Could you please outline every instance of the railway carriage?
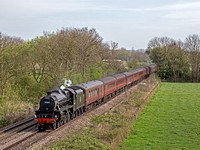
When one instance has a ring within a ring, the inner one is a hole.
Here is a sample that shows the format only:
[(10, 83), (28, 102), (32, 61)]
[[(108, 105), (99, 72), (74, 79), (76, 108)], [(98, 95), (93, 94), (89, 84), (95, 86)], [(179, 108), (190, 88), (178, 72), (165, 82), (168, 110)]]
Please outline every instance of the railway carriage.
[(104, 91), (103, 82), (96, 80), (92, 80), (94, 81), (85, 82), (87, 83), (82, 83), (77, 85), (71, 86), (71, 88), (80, 89), (82, 89), (84, 92), (85, 98), (84, 96), (85, 102), (85, 108), (93, 107), (91, 106), (95, 104), (102, 102), (101, 101), (101, 100), (104, 96)]
[(111, 75), (116, 79), (116, 89), (117, 91), (115, 92), (120, 92), (124, 90), (124, 88), (127, 84), (126, 77), (127, 76), (122, 73), (118, 73), (120, 74)]
[(146, 74), (145, 77), (148, 77), (150, 74), (150, 67), (146, 66), (148, 67), (144, 67), (146, 71), (145, 70)]
[(140, 77), (141, 79), (145, 77), (147, 75), (146, 70), (147, 69), (143, 67), (142, 69), (141, 67), (140, 73)]
[(136, 69), (137, 70), (133, 70), (126, 72), (122, 73), (126, 75), (127, 84), (128, 86), (132, 86), (134, 83), (140, 79), (140, 70)]
[(130, 72), (123, 72), (123, 73), (126, 77), (126, 85), (129, 86), (132, 84), (133, 78), (133, 74)]
[(141, 69), (138, 69), (130, 71), (133, 75), (133, 80), (132, 81), (133, 83), (136, 82), (141, 79), (143, 74), (143, 70)]
[(105, 77), (97, 80), (103, 82), (104, 92), (104, 97), (111, 97), (116, 94), (115, 93), (115, 92), (117, 88), (116, 85), (116, 78), (112, 76), (107, 76), (109, 77)]
[(157, 65), (156, 64), (152, 64), (148, 66), (150, 68), (150, 72), (153, 73), (157, 72)]

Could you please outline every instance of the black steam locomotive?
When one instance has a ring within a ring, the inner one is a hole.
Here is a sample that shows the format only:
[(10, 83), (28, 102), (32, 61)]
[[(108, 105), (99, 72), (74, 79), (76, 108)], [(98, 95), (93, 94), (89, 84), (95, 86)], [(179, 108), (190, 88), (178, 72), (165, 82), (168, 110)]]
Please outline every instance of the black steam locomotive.
[(59, 89), (60, 90), (54, 90), (47, 93), (47, 96), (43, 97), (40, 101), (40, 105), (39, 110), (35, 111), (35, 119), (37, 120), (38, 128), (39, 130), (48, 128), (50, 127), (54, 129), (64, 124), (75, 117), (77, 117), (74, 115), (79, 115), (78, 113), (74, 113), (72, 112), (76, 112), (77, 109), (82, 111), (79, 113), (83, 113), (84, 101), (84, 97), (83, 90), (79, 89), (67, 88), (63, 90)]

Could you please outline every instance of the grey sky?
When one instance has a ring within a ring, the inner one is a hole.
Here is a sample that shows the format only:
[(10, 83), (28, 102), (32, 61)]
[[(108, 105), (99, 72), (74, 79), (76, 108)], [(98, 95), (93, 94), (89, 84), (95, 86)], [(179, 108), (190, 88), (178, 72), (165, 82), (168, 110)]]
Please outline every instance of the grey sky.
[(168, 36), (177, 39), (185, 40), (183, 39), (190, 34), (200, 34), (200, 1), (194, 0), (142, 0), (138, 1), (134, 0), (0, 0), (0, 32), (5, 33), (8, 35), (20, 37), (26, 40), (42, 35), (44, 31), (55, 31), (64, 27), (73, 27), (80, 28), (82, 27), (95, 28), (99, 34), (103, 37), (105, 42), (115, 41), (115, 42), (119, 43), (119, 47), (124, 47), (130, 50), (133, 46), (135, 49), (146, 48), (149, 40), (156, 36)]

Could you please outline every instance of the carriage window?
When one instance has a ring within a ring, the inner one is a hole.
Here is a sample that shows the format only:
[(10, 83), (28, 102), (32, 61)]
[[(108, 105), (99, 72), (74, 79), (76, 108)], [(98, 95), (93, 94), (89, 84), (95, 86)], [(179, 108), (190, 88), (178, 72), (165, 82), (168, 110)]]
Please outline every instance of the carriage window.
[(132, 78), (132, 76), (128, 77), (128, 80), (131, 80)]
[(107, 85), (107, 89), (111, 88), (111, 87), (115, 86), (115, 83), (110, 83), (112, 84)]
[(119, 84), (124, 82), (124, 79), (122, 79), (118, 81), (118, 85)]

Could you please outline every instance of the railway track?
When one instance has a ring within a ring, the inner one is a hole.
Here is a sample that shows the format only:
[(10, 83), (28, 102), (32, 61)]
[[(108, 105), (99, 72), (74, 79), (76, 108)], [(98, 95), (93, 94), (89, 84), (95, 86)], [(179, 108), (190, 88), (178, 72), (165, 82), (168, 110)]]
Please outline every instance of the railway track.
[(93, 109), (90, 110), (78, 116), (72, 120), (71, 120), (65, 124), (61, 126), (54, 130), (50, 129), (40, 132), (39, 132), (36, 127), (34, 132), (32, 129), (32, 132), (20, 138), (17, 139), (19, 140), (12, 141), (11, 140), (9, 144), (8, 144), (3, 147), (0, 146), (0, 149), (4, 150), (17, 149), (24, 150), (22, 149), (27, 149), (32, 145), (45, 138), (48, 136), (50, 136), (57, 132), (57, 131), (74, 122), (84, 116), (91, 112)]
[(26, 119), (25, 119), (16, 123), (10, 125), (0, 129), (0, 149), (6, 149), (8, 147), (9, 149), (9, 145), (12, 145), (12, 141), (16, 141), (17, 140), (22, 136), (27, 133), (32, 131), (36, 129), (35, 125), (36, 123), (33, 117), (31, 117)]
[(34, 120), (34, 118), (32, 117), (25, 119), (21, 121), (15, 123), (7, 126), (0, 129), (0, 136), (6, 132), (10, 132), (9, 131), (18, 127), (29, 122)]
[[(36, 123), (33, 117), (27, 119), (16, 123), (1, 129), (0, 134), (0, 150), (17, 149), (25, 149), (38, 141), (52, 134), (71, 123), (75, 121), (84, 115), (86, 115), (90, 112), (96, 108), (94, 108), (78, 116), (72, 120), (71, 120), (65, 124), (54, 130), (48, 130), (41, 132), (39, 132), (35, 125)], [(30, 141), (28, 142), (24, 142), (28, 140)], [(22, 146), (23, 144), (23, 148)]]

